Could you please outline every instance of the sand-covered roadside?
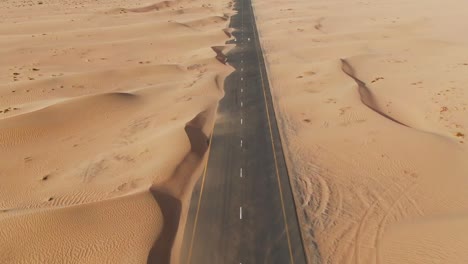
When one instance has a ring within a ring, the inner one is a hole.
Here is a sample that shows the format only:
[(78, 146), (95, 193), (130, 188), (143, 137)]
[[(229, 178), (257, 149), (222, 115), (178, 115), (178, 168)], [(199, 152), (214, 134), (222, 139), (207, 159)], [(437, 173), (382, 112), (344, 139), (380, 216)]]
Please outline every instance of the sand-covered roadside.
[(177, 252), (185, 216), (185, 210), (205, 152), (218, 101), (223, 95), (223, 81), (232, 69), (218, 61), (212, 47), (219, 51), (229, 38), (223, 30), (228, 25), (231, 9), (229, 1), (195, 0), (154, 1), (94, 0), (75, 1), (51, 0), (5, 0), (0, 2), (0, 263), (146, 263), (158, 256), (158, 263), (166, 263), (172, 253), (171, 263), (178, 263)]
[(284, 1), (274, 0), (254, 0), (254, 5), (262, 43), (265, 53), (287, 157), (298, 205), (298, 209), (309, 258), (318, 257), (324, 263), (379, 263), (383, 264), (404, 263), (468, 263), (468, 137), (468, 40), (466, 18), (467, 2), (462, 0), (395, 1), (301, 0)]

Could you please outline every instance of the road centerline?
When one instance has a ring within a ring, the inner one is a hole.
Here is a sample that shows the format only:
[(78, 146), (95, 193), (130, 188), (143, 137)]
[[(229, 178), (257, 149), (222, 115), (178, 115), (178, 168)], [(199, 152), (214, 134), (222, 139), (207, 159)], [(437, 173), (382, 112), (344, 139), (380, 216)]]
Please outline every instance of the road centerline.
[[(261, 53), (250, 0), (236, 0), (234, 9), (238, 11), (231, 19), (229, 27), (237, 29), (232, 33), (237, 41), (235, 51), (226, 54), (227, 60), (236, 70), (226, 78), (224, 88), (225, 94), (218, 107), (221, 118), (216, 120), (216, 126), (220, 127), (214, 138), (208, 167), (201, 181), (205, 191), (193, 192), (192, 200), (186, 226), (186, 236), (190, 239), (189, 232), (192, 231), (191, 244), (194, 248), (189, 254), (189, 263), (197, 264), (214, 263), (239, 263), (239, 259), (247, 263), (292, 264), (306, 264), (305, 257), (298, 225), (293, 220), (296, 213), (283, 154), (270, 93), (265, 92), (269, 88), (265, 66)], [(268, 251), (258, 250), (258, 246), (267, 247)], [(248, 222), (245, 213), (245, 206), (248, 206)], [(249, 177), (244, 177), (244, 169), (249, 173)], [(239, 26), (240, 19), (244, 22), (240, 30)], [(237, 209), (241, 221), (236, 219)], [(245, 109), (243, 101), (248, 98)], [(243, 117), (248, 117), (244, 125)], [(199, 204), (194, 204), (197, 197)], [(196, 196), (203, 194), (203, 198)], [(196, 219), (193, 225), (194, 214)]]

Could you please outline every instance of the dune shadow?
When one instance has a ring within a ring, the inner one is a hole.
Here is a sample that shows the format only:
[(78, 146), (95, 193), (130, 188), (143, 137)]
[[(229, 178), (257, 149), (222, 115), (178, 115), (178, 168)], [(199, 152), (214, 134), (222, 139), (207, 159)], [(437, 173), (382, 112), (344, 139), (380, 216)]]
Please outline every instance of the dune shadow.
[(385, 118), (398, 124), (406, 127), (410, 127), (410, 126), (388, 115), (379, 107), (373, 94), (369, 88), (367, 87), (366, 83), (359, 79), (356, 75), (355, 70), (349, 62), (345, 59), (341, 59), (341, 64), (342, 62), (341, 68), (343, 72), (355, 81), (357, 85), (359, 90), (358, 90), (360, 97), (361, 102), (371, 110)]
[(149, 253), (147, 261), (147, 264), (169, 264), (171, 261), (171, 255), (174, 242), (176, 234), (178, 230), (179, 224), (182, 205), (180, 200), (162, 190), (155, 188), (153, 188), (150, 190), (154, 198), (158, 203), (160, 207), (163, 214), (163, 229), (159, 237), (154, 244)]
[(187, 123), (184, 129), (189, 140), (191, 146), (190, 150), (176, 168), (169, 180), (157, 186), (150, 187), (150, 190), (154, 198), (160, 207), (163, 215), (163, 230), (151, 249), (147, 259), (147, 264), (170, 264), (174, 253), (175, 244), (178, 231), (181, 224), (182, 208), (182, 202), (181, 197), (193, 184), (196, 179), (193, 179), (195, 172), (200, 165), (204, 155), (207, 152), (209, 144), (209, 137), (203, 132), (203, 128), (209, 121), (214, 109), (210, 109), (200, 113)]

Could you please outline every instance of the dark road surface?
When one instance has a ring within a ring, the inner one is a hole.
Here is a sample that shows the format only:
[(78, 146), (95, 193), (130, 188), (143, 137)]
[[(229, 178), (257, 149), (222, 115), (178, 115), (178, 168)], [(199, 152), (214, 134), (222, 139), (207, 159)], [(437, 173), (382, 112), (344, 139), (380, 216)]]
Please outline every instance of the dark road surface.
[(218, 112), (218, 118), (213, 133), (207, 168), (196, 186), (192, 196), (184, 237), (181, 259), (182, 263), (201, 264), (223, 264), (238, 263), (247, 264), (274, 263), (283, 264), (292, 263), (301, 264), (306, 262), (292, 194), (273, 108), (268, 79), (261, 50), (250, 0), (238, 0), (235, 7), (239, 14), (232, 17), (230, 27), (237, 29), (233, 34), (236, 40), (229, 42), (238, 45), (229, 55), (227, 62), (237, 70), (225, 80), (225, 97), (221, 100)]

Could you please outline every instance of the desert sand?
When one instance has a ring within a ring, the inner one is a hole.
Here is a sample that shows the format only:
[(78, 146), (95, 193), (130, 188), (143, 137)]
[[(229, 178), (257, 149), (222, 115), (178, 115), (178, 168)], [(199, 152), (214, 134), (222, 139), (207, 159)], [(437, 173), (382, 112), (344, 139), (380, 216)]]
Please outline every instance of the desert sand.
[(309, 260), (319, 259), (324, 263), (372, 263), (387, 264), (468, 263), (468, 141), (468, 40), (466, 18), (467, 2), (462, 0), (396, 1), (319, 0), (315, 1), (301, 0), (284, 1), (274, 0), (254, 0), (254, 5), (279, 119), (280, 128)]
[(224, 43), (229, 39), (227, 27), (232, 5), (227, 1), (197, 0), (165, 1), (83, 0), (3, 0), (0, 6), (0, 263), (144, 263), (155, 260), (159, 263), (176, 263), (187, 206), (193, 185), (200, 174), (218, 102), (223, 95), (223, 81), (232, 69), (220, 62)]

